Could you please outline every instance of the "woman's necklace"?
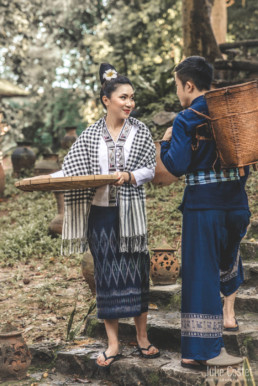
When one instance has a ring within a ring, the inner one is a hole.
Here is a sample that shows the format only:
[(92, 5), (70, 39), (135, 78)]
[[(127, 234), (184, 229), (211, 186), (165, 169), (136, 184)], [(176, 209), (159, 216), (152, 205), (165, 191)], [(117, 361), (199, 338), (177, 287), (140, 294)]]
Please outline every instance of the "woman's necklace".
[(119, 132), (115, 131), (109, 130), (111, 136), (114, 142), (116, 142), (120, 134), (121, 130)]
[(117, 129), (109, 128), (108, 126), (108, 130), (114, 142), (116, 142), (119, 136), (124, 125), (123, 123), (122, 127), (121, 127)]

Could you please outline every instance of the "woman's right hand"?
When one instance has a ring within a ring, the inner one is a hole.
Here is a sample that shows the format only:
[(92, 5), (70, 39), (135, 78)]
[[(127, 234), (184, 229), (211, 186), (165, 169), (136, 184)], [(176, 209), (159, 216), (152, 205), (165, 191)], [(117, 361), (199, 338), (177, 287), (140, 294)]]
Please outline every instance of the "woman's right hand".
[(170, 141), (172, 137), (172, 133), (173, 127), (169, 127), (166, 131), (162, 139), (164, 141)]
[(128, 177), (127, 173), (122, 172), (118, 171), (114, 172), (114, 175), (117, 176), (118, 180), (113, 184), (116, 186), (120, 186), (124, 184), (125, 180), (125, 178), (129, 178)]

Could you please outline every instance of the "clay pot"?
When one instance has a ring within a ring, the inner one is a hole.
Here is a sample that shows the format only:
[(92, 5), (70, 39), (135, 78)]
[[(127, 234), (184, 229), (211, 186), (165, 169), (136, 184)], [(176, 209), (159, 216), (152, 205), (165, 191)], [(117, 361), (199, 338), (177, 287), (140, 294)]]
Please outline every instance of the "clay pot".
[(175, 283), (179, 275), (179, 265), (177, 257), (175, 255), (175, 249), (171, 248), (170, 246), (166, 244), (158, 248), (151, 249), (154, 253), (151, 259), (151, 263), (150, 274), (154, 285), (167, 285)]
[(18, 142), (18, 146), (13, 152), (11, 156), (11, 159), (13, 167), (14, 175), (18, 177), (19, 176), (22, 169), (33, 169), (35, 163), (36, 157), (34, 153), (30, 148), (30, 143), (28, 142)]
[(0, 197), (3, 194), (5, 186), (5, 175), (2, 163), (0, 161)]
[(157, 164), (155, 170), (155, 174), (154, 178), (151, 182), (155, 185), (166, 186), (178, 180), (178, 178), (171, 174), (166, 168), (162, 162), (162, 161), (160, 157), (160, 143), (161, 142), (158, 141), (154, 142), (156, 147), (156, 160)]
[(49, 233), (53, 236), (57, 235), (58, 234), (62, 234), (63, 221), (64, 213), (64, 193), (59, 191), (55, 191), (57, 192), (54, 192), (57, 204), (57, 207), (58, 213), (54, 219), (53, 219), (49, 225)]
[(73, 127), (65, 127), (66, 133), (64, 137), (61, 141), (61, 147), (64, 149), (69, 149), (76, 140), (78, 136), (77, 137), (76, 131), (76, 127), (71, 126)]
[(94, 275), (94, 263), (93, 258), (90, 252), (86, 252), (83, 256), (81, 262), (82, 272), (83, 276), (89, 287), (91, 291), (93, 296), (95, 296), (96, 292), (95, 282)]
[(61, 169), (60, 168), (58, 157), (58, 154), (43, 154), (43, 160), (40, 160), (36, 162), (34, 172), (35, 176), (44, 174), (42, 175), (53, 173)]
[(22, 379), (26, 377), (27, 371), (30, 365), (31, 361), (31, 355), (27, 346), (20, 332), (15, 330), (9, 323), (0, 334), (0, 379), (4, 380), (10, 378), (18, 379)]

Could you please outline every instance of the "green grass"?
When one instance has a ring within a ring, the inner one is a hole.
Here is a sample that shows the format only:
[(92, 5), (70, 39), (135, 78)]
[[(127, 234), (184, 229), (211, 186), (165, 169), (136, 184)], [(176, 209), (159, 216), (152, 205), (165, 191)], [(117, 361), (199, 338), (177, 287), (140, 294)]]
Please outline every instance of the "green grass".
[(148, 184), (146, 191), (147, 195), (147, 213), (148, 219), (149, 241), (150, 248), (157, 247), (166, 242), (173, 247), (177, 247), (181, 236), (181, 213), (178, 209), (183, 195), (184, 185), (182, 181), (179, 181), (171, 185), (165, 187), (153, 186), (152, 184)]
[(6, 187), (3, 200), (0, 205), (0, 262), (4, 265), (12, 266), (18, 260), (25, 261), (30, 261), (33, 257), (42, 258), (45, 256), (52, 257), (56, 256), (60, 254), (60, 247), (61, 243), (60, 238), (53, 239), (48, 234), (48, 225), (55, 216), (57, 212), (55, 199), (53, 193), (31, 192), (19, 192), (14, 186), (15, 181), (9, 176), (6, 177)]
[[(15, 180), (9, 176), (6, 177), (6, 188), (0, 204), (0, 264), (3, 266), (12, 266), (18, 261), (28, 262), (32, 263), (35, 258), (41, 258), (43, 266), (47, 266), (51, 262), (51, 258), (60, 255), (61, 238), (52, 238), (48, 234), (48, 226), (57, 213), (57, 208), (55, 199), (53, 193), (39, 192), (22, 192), (17, 190), (14, 185)], [(184, 187), (183, 180), (166, 187), (159, 187), (149, 184), (146, 186), (149, 239), (150, 248), (157, 247), (165, 241), (178, 249), (178, 254), (180, 254), (181, 222), (181, 214), (178, 208), (182, 198)], [(258, 218), (258, 202), (257, 198), (258, 184), (258, 172), (251, 172), (250, 176), (247, 183), (247, 190), (251, 212), (253, 218)]]

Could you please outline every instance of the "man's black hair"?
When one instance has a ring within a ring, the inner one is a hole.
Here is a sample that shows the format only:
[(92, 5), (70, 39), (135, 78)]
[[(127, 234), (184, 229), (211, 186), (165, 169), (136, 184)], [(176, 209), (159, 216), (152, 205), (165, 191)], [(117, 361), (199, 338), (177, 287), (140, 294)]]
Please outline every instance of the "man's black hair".
[(177, 65), (175, 69), (177, 76), (185, 87), (186, 81), (192, 81), (195, 85), (199, 91), (208, 90), (210, 89), (213, 76), (213, 68), (211, 64), (207, 62), (205, 58), (198, 56), (190, 56)]

